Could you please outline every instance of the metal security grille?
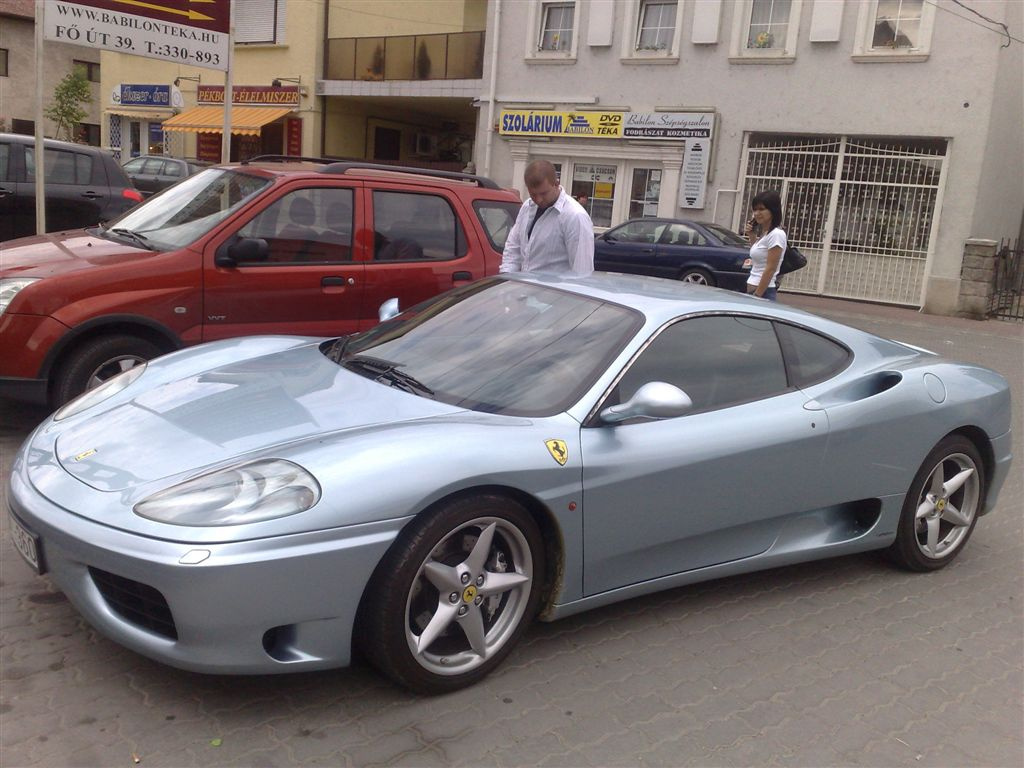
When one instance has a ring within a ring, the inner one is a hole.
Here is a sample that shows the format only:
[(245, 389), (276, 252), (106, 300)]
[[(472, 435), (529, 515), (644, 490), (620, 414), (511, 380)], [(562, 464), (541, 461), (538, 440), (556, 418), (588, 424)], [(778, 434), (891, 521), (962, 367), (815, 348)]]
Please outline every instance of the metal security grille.
[(122, 140), (121, 129), (121, 116), (117, 115), (109, 115), (109, 147), (114, 157), (119, 161), (121, 157), (121, 144)]
[(993, 283), (993, 291), (989, 309), (990, 315), (1004, 319), (1024, 321), (1024, 240), (1018, 238), (1013, 241), (1008, 239), (1001, 241), (996, 257), (996, 266)]
[(920, 306), (941, 196), (946, 158), (946, 140), (899, 140), (820, 136), (789, 136), (754, 134), (749, 137), (744, 155), (742, 208), (737, 215), (737, 228), (748, 214), (748, 202), (758, 191), (775, 188), (781, 191), (787, 236), (808, 258), (808, 267), (785, 278), (785, 289), (841, 297)]

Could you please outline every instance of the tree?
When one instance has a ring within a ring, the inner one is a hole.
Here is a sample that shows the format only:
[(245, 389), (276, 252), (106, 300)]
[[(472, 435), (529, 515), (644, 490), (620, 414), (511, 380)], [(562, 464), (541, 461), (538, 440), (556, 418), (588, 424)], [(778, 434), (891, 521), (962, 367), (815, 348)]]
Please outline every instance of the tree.
[(90, 84), (81, 70), (76, 67), (59, 82), (54, 91), (52, 104), (44, 111), (44, 115), (56, 125), (54, 138), (64, 138), (70, 141), (75, 139), (74, 131), (76, 127), (88, 113), (81, 105), (91, 103), (92, 99)]

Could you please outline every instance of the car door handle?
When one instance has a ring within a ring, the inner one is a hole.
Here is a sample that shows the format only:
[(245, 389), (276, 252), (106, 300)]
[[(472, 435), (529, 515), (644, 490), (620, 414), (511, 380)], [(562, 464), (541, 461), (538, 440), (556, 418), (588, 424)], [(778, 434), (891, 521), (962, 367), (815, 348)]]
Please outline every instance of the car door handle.
[(80, 194), (83, 197), (89, 199), (96, 199), (104, 196), (102, 194), (95, 192), (91, 190), (88, 190)]
[(0, 187), (0, 198), (8, 196), (12, 194), (12, 191), (5, 188)]
[(356, 280), (352, 277), (328, 276), (330, 277), (323, 277), (320, 284), (325, 287), (336, 286), (354, 285)]
[(468, 271), (458, 271), (452, 274), (452, 278), (453, 282), (462, 281), (471, 281), (473, 278), (472, 273)]

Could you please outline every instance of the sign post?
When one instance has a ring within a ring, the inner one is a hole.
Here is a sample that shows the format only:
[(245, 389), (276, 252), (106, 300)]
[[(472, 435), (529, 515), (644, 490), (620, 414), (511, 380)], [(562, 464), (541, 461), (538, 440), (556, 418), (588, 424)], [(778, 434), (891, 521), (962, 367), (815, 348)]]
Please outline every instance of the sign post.
[[(43, 41), (62, 42), (225, 71), (229, 93), (231, 85), (230, 69), (233, 38), (234, 0), (35, 0), (35, 66), (37, 87), (35, 117), (36, 195), (36, 227), (38, 235), (45, 233), (45, 163), (43, 133)], [(230, 101), (225, 107), (225, 162), (230, 148)]]

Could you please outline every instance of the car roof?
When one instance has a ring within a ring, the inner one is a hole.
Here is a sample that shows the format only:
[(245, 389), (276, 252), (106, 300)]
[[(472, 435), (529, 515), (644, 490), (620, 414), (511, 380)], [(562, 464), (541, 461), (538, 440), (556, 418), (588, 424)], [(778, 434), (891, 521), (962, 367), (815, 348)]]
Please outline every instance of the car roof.
[[(110, 155), (109, 151), (101, 147), (92, 145), (49, 138), (44, 138), (44, 147), (73, 149), (77, 151), (92, 152)], [(0, 140), (8, 143), (35, 144), (35, 137), (31, 135), (8, 133), (0, 133)]]
[(482, 192), (497, 192), (499, 198), (518, 198), (512, 190), (503, 189), (489, 178), (473, 174), (407, 166), (386, 165), (363, 160), (335, 160), (328, 158), (315, 158), (267, 155), (256, 157), (242, 162), (219, 166), (240, 169), (258, 169), (272, 175), (280, 176), (314, 174), (343, 176), (347, 178), (414, 182), (418, 185), (435, 185), (455, 189), (478, 189)]
[(795, 308), (740, 293), (663, 278), (611, 272), (595, 272), (585, 278), (535, 273), (506, 273), (501, 277), (544, 285), (632, 308), (643, 313), (650, 322), (658, 325), (685, 314), (727, 312), (752, 313), (784, 319), (803, 325), (812, 324), (819, 327), (847, 328)]

